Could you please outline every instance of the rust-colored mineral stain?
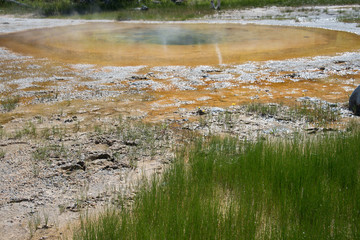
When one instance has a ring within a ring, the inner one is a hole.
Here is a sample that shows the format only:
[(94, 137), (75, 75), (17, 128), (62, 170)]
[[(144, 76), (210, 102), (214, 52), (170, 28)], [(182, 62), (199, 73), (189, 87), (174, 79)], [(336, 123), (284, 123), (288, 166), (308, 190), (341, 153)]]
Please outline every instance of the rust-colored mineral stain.
[(165, 65), (185, 65), (189, 66), (198, 65), (233, 64), (249, 61), (279, 60), (288, 58), (335, 54), (339, 52), (352, 51), (360, 49), (360, 37), (354, 34), (343, 32), (309, 28), (229, 24), (139, 24), (117, 23), (91, 23), (74, 26), (70, 26), (47, 29), (32, 30), (0, 36), (0, 46), (5, 46), (16, 52), (72, 63), (82, 63), (123, 66), (136, 65), (158, 66)]

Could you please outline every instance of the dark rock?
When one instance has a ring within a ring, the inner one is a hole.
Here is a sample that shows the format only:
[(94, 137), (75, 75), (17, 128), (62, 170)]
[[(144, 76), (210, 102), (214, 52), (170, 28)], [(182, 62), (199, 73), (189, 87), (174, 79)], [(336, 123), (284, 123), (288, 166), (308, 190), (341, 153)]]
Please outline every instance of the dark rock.
[(104, 167), (103, 166), (102, 170), (113, 169), (114, 170), (119, 169), (119, 166), (115, 165), (108, 165)]
[(94, 140), (95, 144), (105, 144), (109, 146), (112, 146), (116, 141), (116, 139), (109, 139), (105, 137), (100, 137)]
[(145, 5), (142, 5), (141, 8), (142, 11), (147, 11), (148, 9), (149, 8)]
[(92, 154), (87, 158), (92, 161), (100, 159), (105, 159), (110, 160), (113, 158), (107, 153), (94, 153)]
[(82, 170), (86, 170), (85, 162), (84, 161), (80, 161), (76, 163), (84, 169)]
[(128, 146), (137, 146), (138, 145), (137, 141), (133, 141), (128, 140), (124, 141), (124, 144)]
[(350, 97), (349, 100), (349, 109), (354, 112), (355, 115), (360, 116), (360, 84), (353, 92)]
[(149, 78), (145, 75), (134, 75), (128, 78), (126, 79), (131, 80), (149, 80)]
[(196, 113), (198, 114), (196, 115), (204, 115), (207, 113), (205, 111), (200, 108), (199, 108)]
[(85, 165), (82, 166), (77, 163), (76, 164), (72, 164), (66, 165), (60, 168), (63, 170), (69, 171), (80, 170), (85, 170)]
[(315, 128), (317, 127), (313, 128), (310, 128), (306, 129), (307, 133), (310, 134), (314, 134), (319, 131), (319, 128)]
[(347, 61), (340, 60), (334, 61), (335, 64), (342, 64), (346, 62)]
[(11, 198), (9, 202), (10, 203), (14, 203), (27, 202), (31, 202), (35, 199), (31, 198)]
[(294, 78), (298, 76), (296, 73), (292, 73), (290, 74), (285, 74), (284, 77), (287, 77)]

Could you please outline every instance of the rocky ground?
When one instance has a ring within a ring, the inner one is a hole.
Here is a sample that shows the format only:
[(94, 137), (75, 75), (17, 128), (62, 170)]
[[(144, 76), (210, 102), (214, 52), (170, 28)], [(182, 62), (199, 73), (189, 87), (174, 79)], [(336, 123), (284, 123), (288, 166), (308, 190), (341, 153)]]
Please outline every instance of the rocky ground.
[[(236, 65), (203, 66), (127, 67), (103, 67), (79, 64), (72, 65), (20, 55), (0, 47), (0, 96), (2, 101), (12, 95), (21, 97), (14, 110), (8, 111), (2, 106), (0, 117), (0, 226), (0, 239), (55, 239), (69, 237), (77, 218), (86, 211), (97, 211), (110, 203), (116, 203), (120, 196), (130, 200), (136, 191), (136, 184), (142, 176), (161, 172), (174, 158), (174, 152), (177, 147), (186, 146), (194, 135), (229, 134), (243, 139), (254, 140), (259, 137), (291, 137), (295, 134), (311, 134), (332, 131), (345, 131), (349, 119), (356, 119), (348, 109), (346, 103), (349, 95), (360, 82), (360, 52), (349, 52), (331, 56), (260, 62), (252, 62)], [(232, 11), (226, 11), (191, 22), (225, 22), (314, 27), (345, 31), (360, 34), (360, 29), (356, 23), (345, 23), (338, 21), (342, 17), (359, 15), (360, 6), (337, 7), (267, 8)], [(88, 21), (77, 20), (35, 19), (0, 16), (0, 32), (4, 34), (23, 30), (84, 23)]]

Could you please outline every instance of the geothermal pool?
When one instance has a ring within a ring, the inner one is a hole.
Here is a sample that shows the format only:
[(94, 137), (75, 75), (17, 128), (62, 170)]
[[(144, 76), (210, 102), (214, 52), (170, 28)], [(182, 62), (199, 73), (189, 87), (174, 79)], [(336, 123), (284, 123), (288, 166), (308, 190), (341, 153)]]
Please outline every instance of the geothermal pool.
[(360, 36), (353, 33), (315, 28), (233, 24), (156, 23), (106, 23), (90, 23), (60, 27), (38, 29), (0, 35), (0, 58), (0, 100), (10, 95), (21, 96), (21, 105), (12, 112), (4, 113), (0, 123), (10, 122), (13, 114), (24, 117), (38, 115), (47, 115), (62, 114), (67, 111), (72, 114), (87, 116), (91, 119), (99, 114), (113, 116), (122, 113), (143, 116), (152, 121), (168, 118), (181, 118), (184, 110), (196, 109), (200, 106), (209, 107), (227, 107), (252, 102), (267, 102), (296, 104), (299, 98), (310, 97), (338, 103), (348, 101), (348, 96), (360, 82), (359, 60)]
[(0, 46), (4, 46), (16, 52), (42, 58), (47, 58), (69, 63), (82, 63), (117, 66), (128, 66), (145, 65), (150, 66), (183, 65), (187, 66), (202, 65), (237, 64), (250, 61), (281, 60), (291, 58), (333, 54), (360, 49), (360, 37), (354, 34), (343, 32), (311, 28), (232, 24), (170, 24), (160, 23), (156, 24), (134, 23), (89, 23), (79, 25), (32, 30), (0, 36)]

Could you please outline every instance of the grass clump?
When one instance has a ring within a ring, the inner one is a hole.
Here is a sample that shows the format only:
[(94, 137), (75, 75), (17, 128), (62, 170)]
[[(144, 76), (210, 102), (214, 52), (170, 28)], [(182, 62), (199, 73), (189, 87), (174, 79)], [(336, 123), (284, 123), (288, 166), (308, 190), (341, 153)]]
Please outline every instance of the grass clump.
[(0, 150), (0, 159), (3, 159), (5, 157), (6, 153), (4, 150)]
[(272, 116), (277, 114), (279, 110), (278, 105), (274, 104), (265, 104), (253, 102), (247, 105), (246, 106), (246, 111), (258, 114), (262, 116)]
[(64, 146), (56, 145), (46, 145), (48, 146), (43, 146), (36, 149), (33, 153), (33, 159), (36, 161), (50, 161), (50, 159), (56, 159), (65, 158), (68, 156), (68, 152), (66, 148)]
[(2, 107), (5, 112), (9, 112), (15, 109), (16, 108), (20, 101), (20, 97), (18, 96), (9, 96), (11, 97), (7, 97), (0, 102)]
[(341, 133), (304, 140), (299, 137), (285, 142), (275, 142), (259, 141), (255, 143), (244, 142), (231, 138), (222, 139), (215, 136), (208, 141), (198, 140), (195, 146), (181, 152), (176, 162), (161, 178), (154, 178), (151, 183), (143, 185), (130, 209), (121, 207), (107, 211), (96, 220), (89, 218), (83, 219), (80, 230), (75, 234), (74, 239), (359, 239), (360, 205), (359, 199), (360, 195), (360, 131), (346, 135)]
[(288, 116), (290, 118), (295, 120), (298, 119), (304, 119), (308, 122), (320, 125), (326, 125), (335, 121), (339, 120), (340, 116), (340, 112), (339, 108), (328, 103), (304, 101), (296, 105), (288, 108), (278, 104), (268, 104), (253, 102), (245, 106), (245, 110), (248, 112), (257, 114), (263, 117), (270, 117), (282, 115)]
[(27, 122), (23, 127), (22, 129), (18, 130), (16, 130), (13, 137), (17, 139), (20, 139), (27, 136), (30, 137), (35, 138), (37, 135), (37, 130), (35, 124), (31, 122)]
[(344, 17), (339, 17), (338, 20), (339, 21), (347, 23), (359, 23), (360, 25), (360, 17), (358, 16), (346, 16)]
[(319, 103), (315, 103), (304, 101), (306, 102), (303, 102), (291, 109), (291, 114), (296, 118), (305, 118), (307, 122), (323, 125), (337, 121), (340, 117), (340, 112), (338, 108), (334, 107), (332, 107), (328, 104)]

